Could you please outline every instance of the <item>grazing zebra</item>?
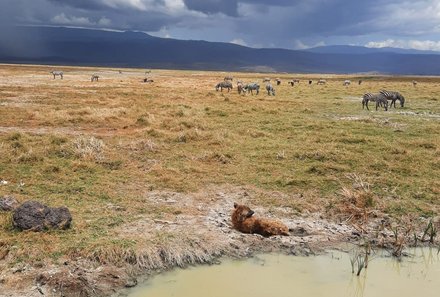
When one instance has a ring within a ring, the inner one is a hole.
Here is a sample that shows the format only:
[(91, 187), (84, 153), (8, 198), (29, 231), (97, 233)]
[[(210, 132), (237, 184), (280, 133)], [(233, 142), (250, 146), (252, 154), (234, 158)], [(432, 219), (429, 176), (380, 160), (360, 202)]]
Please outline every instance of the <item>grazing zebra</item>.
[(63, 71), (52, 71), (50, 72), (53, 76), (55, 80), (56, 76), (60, 76), (61, 79), (63, 79)]
[(245, 94), (245, 91), (243, 86), (243, 82), (241, 81), (237, 81), (237, 88), (238, 94), (243, 94), (241, 93)]
[(233, 77), (231, 76), (226, 76), (225, 78), (224, 76), (224, 81), (233, 81)]
[(326, 80), (322, 79), (318, 80), (317, 84), (320, 85), (325, 85), (326, 84)]
[(223, 91), (223, 88), (227, 88), (228, 90), (228, 92), (233, 88), (232, 83), (228, 81), (223, 81), (219, 83), (215, 86), (217, 92), (220, 88), (220, 90)]
[(418, 83), (417, 81), (413, 80), (412, 83), (414, 87), (416, 87)]
[(381, 93), (376, 94), (368, 93), (367, 93), (363, 95), (362, 104), (364, 110), (364, 107), (366, 107), (368, 111), (369, 110), (368, 103), (369, 101), (376, 102), (376, 109), (377, 111), (379, 106), (383, 106), (386, 112), (388, 109), (388, 101), (386, 97)]
[(358, 83), (358, 85), (361, 85), (363, 81), (361, 80), (359, 80)]
[(314, 82), (312, 80), (309, 80), (309, 85), (310, 85)]
[(256, 92), (256, 95), (260, 94), (259, 93), (260, 86), (256, 83), (251, 83), (244, 86), (244, 90), (248, 92), (248, 93), (250, 92), (253, 96), (253, 90), (257, 91)]
[(288, 84), (291, 84), (292, 88), (293, 87), (295, 83), (299, 84), (300, 80), (298, 79), (294, 79), (290, 81), (289, 80)]
[(145, 72), (145, 76), (146, 75), (151, 73), (151, 70), (146, 70)]
[(281, 80), (278, 78), (275, 79), (277, 85), (280, 85), (281, 84)]
[(384, 95), (387, 99), (387, 100), (391, 100), (391, 102), (390, 107), (394, 105), (394, 108), (396, 108), (395, 104), (396, 100), (399, 100), (401, 107), (404, 107), (405, 99), (399, 92), (393, 91), (381, 90), (380, 93)]
[(350, 80), (346, 80), (343, 82), (343, 86), (348, 86), (352, 83), (351, 82)]
[(266, 89), (268, 93), (269, 97), (272, 93), (273, 96), (275, 96), (275, 90), (271, 84), (270, 83), (266, 85)]
[(94, 80), (98, 81), (99, 80), (99, 76), (95, 74), (94, 73), (91, 77), (91, 82), (96, 81)]
[(122, 74), (122, 70), (119, 70), (119, 74)]
[(268, 82), (268, 83), (272, 80), (269, 78), (263, 78), (263, 83)]

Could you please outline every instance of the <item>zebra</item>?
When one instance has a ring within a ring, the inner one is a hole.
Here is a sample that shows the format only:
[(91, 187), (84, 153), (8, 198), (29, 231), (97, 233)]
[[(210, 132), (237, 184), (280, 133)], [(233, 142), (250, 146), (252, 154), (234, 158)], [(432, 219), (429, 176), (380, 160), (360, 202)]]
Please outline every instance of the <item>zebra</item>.
[(94, 80), (98, 81), (99, 80), (99, 76), (95, 74), (94, 73), (91, 77), (91, 82), (96, 81)]
[(281, 80), (278, 78), (275, 79), (277, 85), (280, 85), (281, 84)]
[(271, 84), (270, 83), (266, 85), (266, 89), (269, 96), (272, 94), (274, 97), (275, 95), (275, 90)]
[(350, 80), (346, 80), (343, 82), (343, 86), (348, 86), (352, 83), (351, 82)]
[(256, 92), (256, 95), (260, 94), (259, 93), (260, 86), (256, 83), (251, 83), (244, 86), (244, 90), (248, 92), (248, 93), (250, 92), (253, 96), (253, 90), (257, 91)]
[(358, 80), (358, 85), (361, 85), (363, 81), (362, 80)]
[(417, 81), (413, 80), (412, 83), (414, 87), (416, 87), (418, 83)]
[(299, 84), (300, 80), (298, 79), (293, 79), (287, 83), (290, 84), (291, 84), (292, 88), (293, 87), (295, 83)]
[(53, 76), (55, 80), (56, 76), (60, 76), (61, 79), (63, 79), (63, 71), (52, 71), (50, 72)]
[(233, 81), (233, 77), (231, 76), (225, 76), (224, 79), (224, 81)]
[(322, 79), (318, 80), (317, 84), (320, 85), (325, 85), (326, 84), (326, 80)]
[(263, 78), (263, 83), (267, 82), (270, 83), (271, 79), (269, 78)]
[(241, 93), (245, 94), (244, 85), (243, 87), (243, 82), (241, 81), (237, 81), (237, 88), (238, 94), (243, 94)]
[(369, 110), (368, 103), (370, 101), (376, 102), (376, 109), (377, 111), (379, 106), (383, 106), (386, 112), (388, 109), (388, 101), (386, 97), (381, 93), (375, 94), (371, 93), (367, 93), (363, 95), (362, 104), (364, 110), (364, 107), (366, 107), (368, 111)]
[(399, 100), (401, 107), (404, 107), (405, 99), (399, 92), (393, 91), (381, 90), (380, 93), (384, 95), (387, 99), (387, 100), (391, 100), (391, 102), (390, 107), (394, 105), (394, 108), (396, 108), (396, 100)]
[(228, 92), (233, 88), (232, 83), (228, 81), (222, 81), (217, 84), (215, 88), (217, 92), (220, 88), (220, 90), (223, 91), (223, 88), (227, 88), (228, 90)]
[(150, 71), (149, 69), (145, 71), (145, 75), (146, 75), (151, 73), (151, 69)]

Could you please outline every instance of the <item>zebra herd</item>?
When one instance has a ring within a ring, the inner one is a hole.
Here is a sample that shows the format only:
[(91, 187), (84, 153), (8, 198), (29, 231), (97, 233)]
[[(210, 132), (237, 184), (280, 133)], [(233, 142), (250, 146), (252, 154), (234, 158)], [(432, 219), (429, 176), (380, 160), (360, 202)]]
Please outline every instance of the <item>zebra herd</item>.
[[(396, 91), (380, 90), (379, 93), (367, 93), (362, 96), (362, 104), (363, 108), (369, 109), (368, 103), (371, 101), (376, 103), (376, 111), (379, 107), (383, 107), (386, 112), (390, 106), (396, 108), (396, 101), (400, 101), (400, 106), (404, 108), (405, 100), (403, 95)], [(253, 95), (255, 90), (257, 96), (259, 94), (260, 86), (257, 82), (245, 84), (240, 80), (237, 83), (237, 88), (238, 94), (243, 94), (250, 93)], [(217, 91), (225, 89), (229, 91), (234, 88), (232, 83), (233, 79), (232, 76), (226, 76), (223, 81), (219, 82), (215, 87)], [(263, 83), (267, 83), (265, 87), (268, 95), (271, 96), (275, 96), (275, 89), (271, 83), (271, 78), (263, 78)], [(301, 82), (297, 79), (293, 79), (287, 83), (293, 86)], [(319, 79), (317, 82), (318, 85), (324, 85), (328, 82), (324, 79)], [(351, 85), (351, 80), (343, 80), (343, 86), (347, 86)], [(278, 86), (281, 82), (281, 80), (277, 78), (275, 81)], [(358, 80), (358, 85), (362, 84), (362, 80)], [(309, 79), (309, 86), (314, 82)], [(417, 82), (413, 81), (414, 86), (416, 86)], [(389, 104), (388, 101), (392, 101)]]
[[(362, 107), (369, 110), (368, 102), (376, 102), (376, 111), (379, 107), (383, 107), (386, 112), (390, 106), (396, 108), (396, 101), (400, 101), (400, 106), (404, 108), (405, 98), (401, 93), (394, 91), (382, 90), (377, 93), (367, 93), (362, 96)], [(237, 81), (237, 89), (239, 94), (244, 94), (249, 93), (253, 95), (255, 90), (257, 96), (259, 94), (260, 86), (257, 82), (245, 84), (241, 81)], [(224, 77), (224, 80), (218, 83), (215, 87), (216, 91), (223, 91), (223, 89), (227, 89), (229, 91), (234, 88), (232, 83), (233, 77), (228, 75)], [(275, 89), (271, 83), (271, 78), (264, 78), (262, 82), (267, 84), (265, 86), (268, 96), (275, 96)], [(62, 80), (64, 75), (63, 71), (50, 71), (50, 72), (55, 80), (58, 75)], [(98, 74), (94, 74), (90, 77), (92, 82), (100, 80)], [(288, 82), (292, 87), (301, 81), (298, 79), (294, 79)], [(324, 79), (319, 79), (317, 82), (318, 85), (326, 85), (327, 81)], [(351, 85), (351, 80), (345, 80), (342, 86), (347, 86)], [(281, 85), (281, 80), (277, 77), (275, 81), (277, 85)], [(412, 83), (415, 88), (418, 82), (413, 79)], [(146, 70), (145, 74), (151, 73), (151, 70)], [(314, 82), (310, 80), (308, 82), (310, 86)], [(358, 84), (362, 85), (362, 80), (358, 80)], [(143, 82), (149, 82), (146, 78)], [(389, 104), (388, 101), (392, 101)]]
[[(257, 96), (259, 94), (260, 86), (258, 83), (252, 82), (254, 83), (245, 84), (241, 81), (237, 81), (237, 90), (239, 94), (244, 94), (249, 93), (253, 95), (255, 90)], [(234, 88), (230, 80), (225, 78), (225, 80), (218, 83), (215, 87), (216, 91), (223, 91), (223, 89), (227, 89), (229, 91)], [(267, 83), (266, 88), (268, 95), (272, 95), (275, 96), (275, 90), (272, 85), (273, 84)]]
[[(241, 80), (237, 81), (237, 90), (239, 94), (243, 94), (250, 93), (253, 95), (254, 90), (255, 91), (257, 96), (259, 94), (260, 86), (260, 85), (254, 82), (255, 83), (244, 84)], [(234, 88), (233, 87), (232, 82), (234, 77), (230, 76), (226, 76), (223, 81), (219, 82), (215, 87), (216, 91), (223, 91), (223, 89), (227, 89), (229, 93), (229, 91)], [(270, 84), (270, 80), (271, 79), (267, 78), (267, 82), (269, 82), (266, 86), (266, 90), (268, 91), (268, 95), (275, 95), (275, 91), (272, 85)], [(266, 79), (262, 80), (265, 81)]]
[[(396, 101), (399, 100), (401, 108), (402, 107), (404, 107), (405, 100), (404, 96), (399, 93), (400, 92), (392, 91), (382, 90), (378, 93), (368, 93), (364, 94), (362, 100), (362, 104), (363, 108), (366, 107), (368, 111), (369, 110), (368, 106), (368, 102), (371, 101), (376, 103), (376, 110), (378, 110), (378, 106), (382, 106), (386, 112), (388, 110), (388, 106), (396, 108)], [(388, 105), (388, 99), (392, 102)]]

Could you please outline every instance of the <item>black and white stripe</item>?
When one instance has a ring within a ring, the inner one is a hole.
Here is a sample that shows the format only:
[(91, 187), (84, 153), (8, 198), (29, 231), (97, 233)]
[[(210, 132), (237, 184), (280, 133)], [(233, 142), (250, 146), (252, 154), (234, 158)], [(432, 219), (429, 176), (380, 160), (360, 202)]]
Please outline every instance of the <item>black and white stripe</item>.
[(53, 76), (55, 80), (56, 76), (60, 76), (61, 79), (63, 79), (63, 71), (52, 71), (50, 72)]
[(238, 82), (237, 80), (237, 88), (238, 94), (243, 94), (241, 93), (245, 94), (244, 85), (243, 87), (243, 82), (239, 80)]
[(380, 93), (384, 95), (387, 99), (387, 100), (391, 100), (391, 102), (390, 106), (393, 106), (394, 104), (394, 108), (396, 107), (395, 104), (396, 100), (399, 100), (401, 107), (404, 107), (405, 99), (399, 92), (393, 91), (381, 90)]
[(233, 77), (231, 76), (225, 76), (224, 79), (224, 81), (233, 81)]
[(388, 101), (386, 97), (386, 96), (381, 93), (375, 94), (371, 93), (367, 93), (363, 95), (362, 104), (363, 108), (366, 107), (368, 111), (369, 110), (368, 103), (370, 101), (376, 102), (376, 109), (377, 111), (379, 106), (383, 106), (386, 112), (388, 109)]
[(269, 97), (271, 95), (275, 96), (275, 90), (272, 85), (272, 83), (271, 85), (270, 83), (266, 85), (266, 89), (268, 93)]
[(220, 88), (220, 90), (223, 91), (223, 88), (227, 88), (228, 90), (228, 92), (233, 88), (232, 83), (229, 81), (222, 81), (217, 84), (215, 88), (217, 92)]
[(259, 92), (260, 86), (256, 83), (249, 83), (251, 84), (247, 84), (244, 88), (244, 90), (248, 92), (249, 94), (249, 91), (252, 95), (254, 90), (255, 90), (257, 95), (259, 94)]

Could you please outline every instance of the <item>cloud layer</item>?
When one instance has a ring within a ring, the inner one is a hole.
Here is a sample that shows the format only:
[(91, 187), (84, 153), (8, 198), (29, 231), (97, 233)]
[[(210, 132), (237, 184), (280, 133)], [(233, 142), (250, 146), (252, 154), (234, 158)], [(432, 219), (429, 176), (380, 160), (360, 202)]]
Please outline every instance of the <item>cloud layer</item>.
[(349, 0), (153, 0), (2, 0), (0, 4), (0, 19), (2, 24), (80, 26), (84, 27), (146, 31), (157, 35), (185, 39), (204, 39), (214, 41), (221, 41), (265, 47), (305, 48), (309, 45), (324, 44), (354, 44), (374, 46), (391, 43), (408, 47), (416, 47), (424, 49), (438, 49), (440, 26), (440, 0), (416, 0), (412, 1), (386, 0), (355, 1)]

